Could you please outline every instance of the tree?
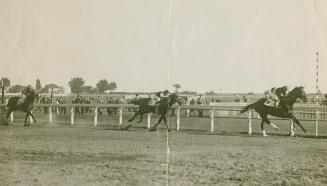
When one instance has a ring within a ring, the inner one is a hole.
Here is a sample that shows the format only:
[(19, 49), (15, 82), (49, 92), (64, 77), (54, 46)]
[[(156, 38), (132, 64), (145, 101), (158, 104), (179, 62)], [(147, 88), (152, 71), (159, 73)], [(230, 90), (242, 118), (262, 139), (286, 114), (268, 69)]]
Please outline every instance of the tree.
[(97, 88), (99, 93), (103, 94), (105, 91), (109, 89), (109, 85), (107, 80), (105, 79), (103, 79), (99, 81), (96, 85)]
[(36, 90), (39, 91), (42, 89), (41, 83), (39, 79), (37, 79), (36, 82)]
[(9, 87), (10, 87), (11, 83), (10, 85), (10, 81), (6, 76), (5, 78), (1, 78), (0, 83), (2, 84), (0, 85), (2, 88), (2, 85), (5, 89)]
[(180, 93), (184, 94), (198, 94), (196, 93), (198, 92), (194, 91), (185, 90)]
[(18, 84), (16, 85), (15, 85), (9, 88), (9, 93), (19, 93), (26, 87)]
[(173, 86), (176, 90), (177, 93), (179, 91), (177, 90), (181, 88), (181, 85), (179, 84), (173, 84)]
[(72, 94), (73, 93), (81, 93), (83, 89), (84, 83), (85, 83), (83, 79), (79, 77), (75, 77), (77, 78), (73, 78), (69, 81), (69, 85), (71, 89)]
[(114, 82), (110, 82), (108, 88), (108, 90), (113, 91), (117, 88), (117, 84)]
[(93, 90), (92, 86), (84, 86), (83, 89), (83, 93), (92, 93), (92, 88)]

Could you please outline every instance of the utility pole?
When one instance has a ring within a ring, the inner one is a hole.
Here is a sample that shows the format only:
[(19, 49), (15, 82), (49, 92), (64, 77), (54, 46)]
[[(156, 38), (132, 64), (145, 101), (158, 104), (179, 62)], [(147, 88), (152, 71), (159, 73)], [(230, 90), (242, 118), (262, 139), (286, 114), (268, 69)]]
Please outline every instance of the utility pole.
[(317, 50), (316, 55), (316, 102), (317, 106), (319, 103), (318, 98), (319, 100), (319, 61), (318, 56), (319, 54)]

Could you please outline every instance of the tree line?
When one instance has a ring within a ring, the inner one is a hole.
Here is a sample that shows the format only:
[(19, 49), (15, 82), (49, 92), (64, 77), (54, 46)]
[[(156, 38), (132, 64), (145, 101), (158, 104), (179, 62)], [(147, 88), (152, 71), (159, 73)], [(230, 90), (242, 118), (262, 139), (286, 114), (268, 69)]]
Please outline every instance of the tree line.
[[(69, 84), (71, 92), (74, 93), (96, 93), (101, 94), (106, 92), (107, 91), (113, 91), (117, 89), (117, 83), (115, 82), (109, 82), (109, 81), (105, 79), (99, 80), (95, 87), (89, 85), (85, 85), (85, 82), (83, 78), (79, 77), (75, 77), (70, 80), (68, 84)], [(40, 79), (37, 79), (36, 82), (35, 86), (29, 85), (28, 86), (36, 87), (35, 88), (36, 90), (42, 93), (48, 93), (54, 90), (58, 93), (64, 93), (64, 88), (53, 83), (47, 84), (46, 85), (42, 87)], [(5, 77), (0, 79), (0, 87), (4, 87), (5, 90), (10, 93), (20, 93), (26, 86), (18, 84), (12, 85), (11, 87), (11, 83), (9, 78)]]

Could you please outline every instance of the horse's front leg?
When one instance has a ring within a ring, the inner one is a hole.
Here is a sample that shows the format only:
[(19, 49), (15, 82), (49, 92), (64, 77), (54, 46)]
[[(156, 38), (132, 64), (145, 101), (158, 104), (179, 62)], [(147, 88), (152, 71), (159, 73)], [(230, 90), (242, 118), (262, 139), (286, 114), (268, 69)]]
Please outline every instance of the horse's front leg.
[(10, 115), (13, 111), (14, 110), (8, 109), (7, 116), (6, 114), (6, 119), (8, 119)]
[(294, 120), (292, 119), (290, 119), (290, 130), (289, 135), (292, 137), (297, 137), (295, 135), (295, 131)]
[(136, 123), (141, 123), (143, 120), (143, 114), (140, 114), (140, 120)]
[[(291, 117), (292, 121), (293, 121), (301, 128), (304, 133), (307, 133), (306, 129), (305, 129), (302, 125), (294, 115), (292, 115), (292, 119)], [(295, 128), (295, 127), (294, 126), (294, 128)]]
[(156, 130), (157, 127), (161, 122), (163, 118), (163, 115), (160, 115), (160, 117), (155, 125), (148, 130), (151, 131), (156, 131), (157, 129)]
[(167, 120), (165, 115), (162, 116), (165, 124), (168, 131), (168, 132), (172, 132), (171, 131), (168, 125), (167, 124)]
[(25, 117), (24, 126), (29, 126), (29, 124), (27, 124), (27, 119), (30, 114), (31, 113), (27, 112)]
[(265, 137), (269, 136), (267, 135), (265, 130), (264, 127), (264, 119), (262, 119), (261, 124), (262, 133), (264, 137)]
[(29, 112), (31, 117), (32, 117), (33, 120), (36, 125), (37, 122), (33, 114), (31, 113), (33, 112)]

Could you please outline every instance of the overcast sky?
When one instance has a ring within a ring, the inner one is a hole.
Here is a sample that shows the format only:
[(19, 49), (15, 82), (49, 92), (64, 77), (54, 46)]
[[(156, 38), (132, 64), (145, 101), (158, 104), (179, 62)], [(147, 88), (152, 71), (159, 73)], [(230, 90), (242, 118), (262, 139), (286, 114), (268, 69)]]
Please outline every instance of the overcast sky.
[(119, 91), (150, 91), (174, 88), (170, 84), (180, 83), (183, 90), (242, 92), (261, 92), (272, 87), (286, 85), (293, 87), (297, 85), (305, 85), (307, 92), (315, 92), (315, 51), (319, 51), (320, 89), (327, 93), (327, 49), (324, 45), (327, 41), (327, 1), (323, 0), (179, 0), (173, 0), (172, 19), (170, 19), (170, 0), (38, 0), (0, 0), (0, 76), (8, 76), (14, 85), (15, 83), (35, 85), (35, 79), (40, 78), (42, 84), (55, 83), (66, 87), (69, 80), (73, 77), (83, 77), (88, 85), (95, 86), (96, 82), (103, 78), (117, 82)]

